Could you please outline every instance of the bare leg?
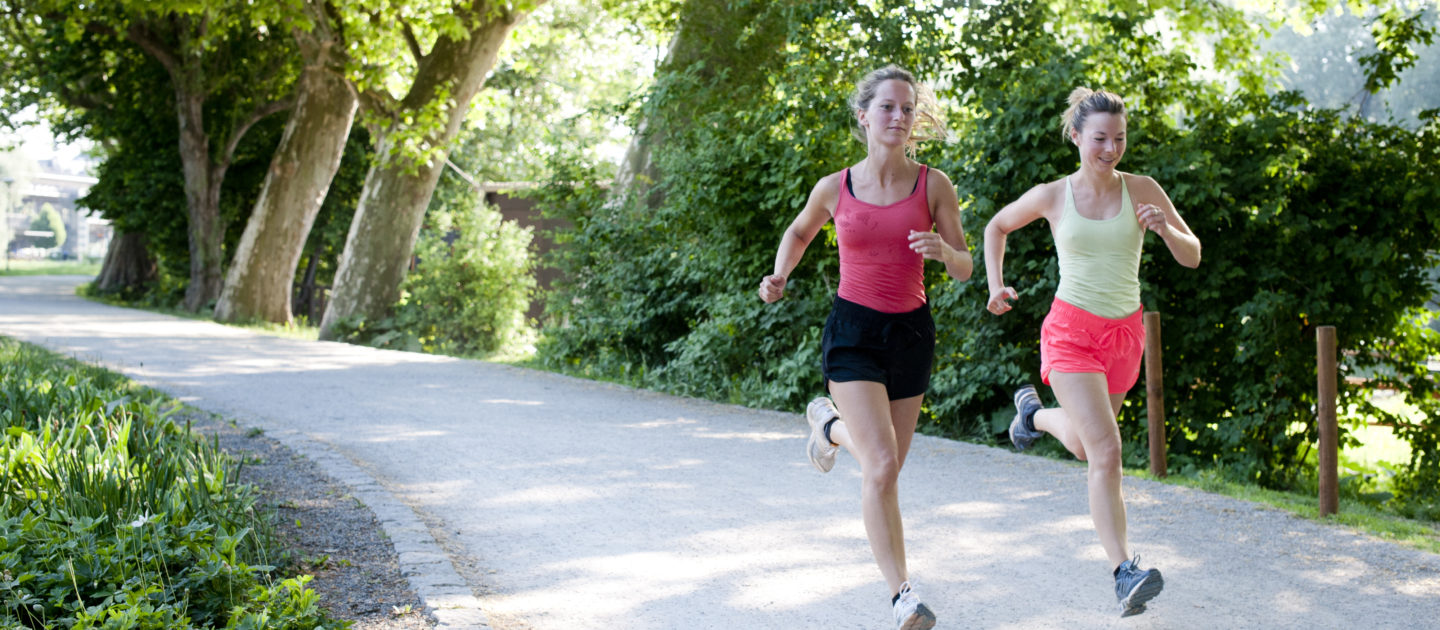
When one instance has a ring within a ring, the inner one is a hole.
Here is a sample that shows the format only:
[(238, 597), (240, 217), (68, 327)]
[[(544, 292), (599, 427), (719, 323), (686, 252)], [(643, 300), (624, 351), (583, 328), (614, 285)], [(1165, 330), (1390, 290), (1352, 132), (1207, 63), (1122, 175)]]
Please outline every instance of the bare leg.
[(1036, 412), (1033, 418), (1035, 428), (1050, 434), (1061, 442), (1078, 460), (1083, 461), (1087, 460), (1084, 446), (1078, 434), (1073, 430), (1072, 425), (1063, 409), (1059, 408), (1046, 408)]
[(902, 584), (908, 580), (903, 537), (903, 528), (898, 502), (898, 476), (911, 444), (921, 405), (921, 396), (890, 402), (884, 385), (875, 382), (852, 381), (840, 383), (830, 382), (830, 391), (843, 419), (831, 426), (831, 440), (847, 449), (860, 464), (862, 471), (862, 514), (872, 552), (892, 594), (898, 593)]
[[(1104, 375), (1097, 373), (1068, 373), (1052, 372), (1050, 376), (1052, 387), (1061, 405), (1061, 413), (1047, 413), (1043, 421), (1055, 428), (1051, 435), (1067, 432), (1078, 439), (1088, 465), (1088, 489), (1092, 519), (1101, 543), (1114, 568), (1129, 558), (1126, 527), (1126, 513), (1121, 490), (1122, 469), (1120, 436), (1115, 417), (1124, 394), (1108, 394)], [(1037, 429), (1042, 416), (1037, 413)]]

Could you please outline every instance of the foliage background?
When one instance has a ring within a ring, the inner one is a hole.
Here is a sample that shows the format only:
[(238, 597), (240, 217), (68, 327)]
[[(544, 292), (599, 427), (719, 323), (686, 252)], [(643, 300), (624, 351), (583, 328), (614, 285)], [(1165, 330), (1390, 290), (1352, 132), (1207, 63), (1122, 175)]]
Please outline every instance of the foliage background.
[[(1152, 238), (1142, 264), (1143, 302), (1162, 313), (1170, 467), (1179, 473), (1214, 467), (1231, 477), (1278, 488), (1302, 485), (1315, 433), (1314, 326), (1339, 327), (1346, 374), (1375, 379), (1367, 386), (1345, 383), (1340, 392), (1351, 422), (1388, 421), (1411, 440), (1414, 457), (1396, 485), (1404, 511), (1437, 517), (1437, 409), (1424, 358), (1440, 353), (1435, 333), (1423, 327), (1423, 305), (1436, 288), (1423, 279), (1440, 237), (1435, 115), (1421, 114), (1419, 128), (1358, 118), (1349, 111), (1315, 108), (1296, 93), (1265, 93), (1275, 69), (1244, 43), (1252, 27), (1244, 15), (1217, 5), (1198, 13), (1183, 3), (1080, 3), (1084, 11), (1057, 12), (1050, 3), (772, 3), (736, 1), (731, 13), (759, 12), (737, 39), (691, 65), (663, 65), (635, 121), (666, 130), (653, 147), (659, 178), (645, 193), (563, 185), (596, 172), (580, 159), (562, 165), (541, 203), (576, 226), (556, 260), (569, 281), (551, 297), (539, 359), (552, 366), (675, 392), (765, 407), (797, 409), (822, 390), (818, 368), (818, 337), (837, 277), (833, 232), (828, 227), (793, 273), (784, 302), (767, 308), (753, 291), (771, 265), (777, 240), (819, 177), (863, 158), (863, 148), (849, 139), (846, 98), (855, 78), (892, 61), (931, 81), (949, 107), (956, 143), (923, 148), (917, 158), (948, 173), (956, 185), (971, 247), (994, 212), (1034, 184), (1074, 171), (1078, 159), (1058, 131), (1065, 96), (1076, 84), (1118, 90), (1132, 109), (1126, 170), (1153, 176), (1166, 188), (1206, 248), (1200, 271), (1180, 268)], [(1006, 280), (1022, 293), (1018, 309), (1001, 319), (986, 314), (983, 263), (969, 283), (947, 281), (938, 265), (929, 267), (927, 281), (939, 328), (937, 365), (921, 428), (928, 432), (997, 443), (1012, 413), (1008, 392), (1038, 378), (1037, 331), (1057, 281), (1051, 240), (1038, 225), (1011, 236)], [(1369, 405), (1366, 387), (1398, 387), (1432, 421), (1414, 424)], [(1144, 400), (1133, 395), (1120, 417), (1129, 465), (1145, 464)], [(1216, 80), (1196, 71), (1204, 54), (1226, 73)], [(1216, 37), (1177, 40), (1164, 24)]]

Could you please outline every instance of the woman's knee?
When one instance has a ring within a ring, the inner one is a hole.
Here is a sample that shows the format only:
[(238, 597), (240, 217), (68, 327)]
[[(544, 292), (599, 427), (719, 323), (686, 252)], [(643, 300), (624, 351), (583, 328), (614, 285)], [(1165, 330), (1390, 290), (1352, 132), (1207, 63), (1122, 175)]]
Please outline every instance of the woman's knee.
[(1118, 440), (1105, 440), (1098, 444), (1088, 445), (1085, 449), (1086, 459), (1091, 475), (1120, 475), (1122, 468), (1122, 449)]
[(897, 486), (900, 469), (898, 454), (888, 453), (883, 455), (871, 458), (867, 461), (862, 463), (862, 472), (863, 482), (873, 490), (884, 492), (892, 491)]

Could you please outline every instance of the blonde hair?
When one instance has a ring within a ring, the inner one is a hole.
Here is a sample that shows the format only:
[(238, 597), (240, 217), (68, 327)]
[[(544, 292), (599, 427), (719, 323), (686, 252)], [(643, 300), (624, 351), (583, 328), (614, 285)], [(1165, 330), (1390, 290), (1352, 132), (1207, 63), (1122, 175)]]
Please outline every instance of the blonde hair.
[(1069, 106), (1062, 115), (1062, 131), (1065, 138), (1070, 141), (1072, 131), (1083, 131), (1084, 123), (1091, 113), (1107, 113), (1126, 116), (1126, 106), (1120, 96), (1102, 89), (1097, 91), (1082, 86), (1074, 89), (1068, 97)]
[[(917, 81), (912, 73), (894, 64), (890, 64), (867, 74), (857, 85), (849, 100), (852, 111), (868, 109), (881, 83), (888, 80), (901, 80), (911, 85), (916, 97), (915, 118), (910, 137), (906, 144), (906, 150), (912, 154), (919, 142), (931, 140), (949, 141), (950, 134), (940, 116), (940, 107), (933, 91), (929, 86)], [(858, 117), (853, 119), (852, 136), (863, 143), (867, 142), (865, 129), (859, 125)]]

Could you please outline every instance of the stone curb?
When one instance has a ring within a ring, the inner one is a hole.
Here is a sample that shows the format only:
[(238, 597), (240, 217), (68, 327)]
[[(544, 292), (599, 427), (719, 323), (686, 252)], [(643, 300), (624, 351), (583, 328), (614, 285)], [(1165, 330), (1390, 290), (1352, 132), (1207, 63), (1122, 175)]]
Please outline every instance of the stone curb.
[(328, 475), (350, 489), (352, 495), (376, 516), (397, 553), (399, 569), (436, 623), (436, 630), (487, 630), (491, 628), (478, 600), (443, 549), (409, 507), (399, 501), (374, 478), (330, 446), (293, 430), (265, 434), (317, 465)]

